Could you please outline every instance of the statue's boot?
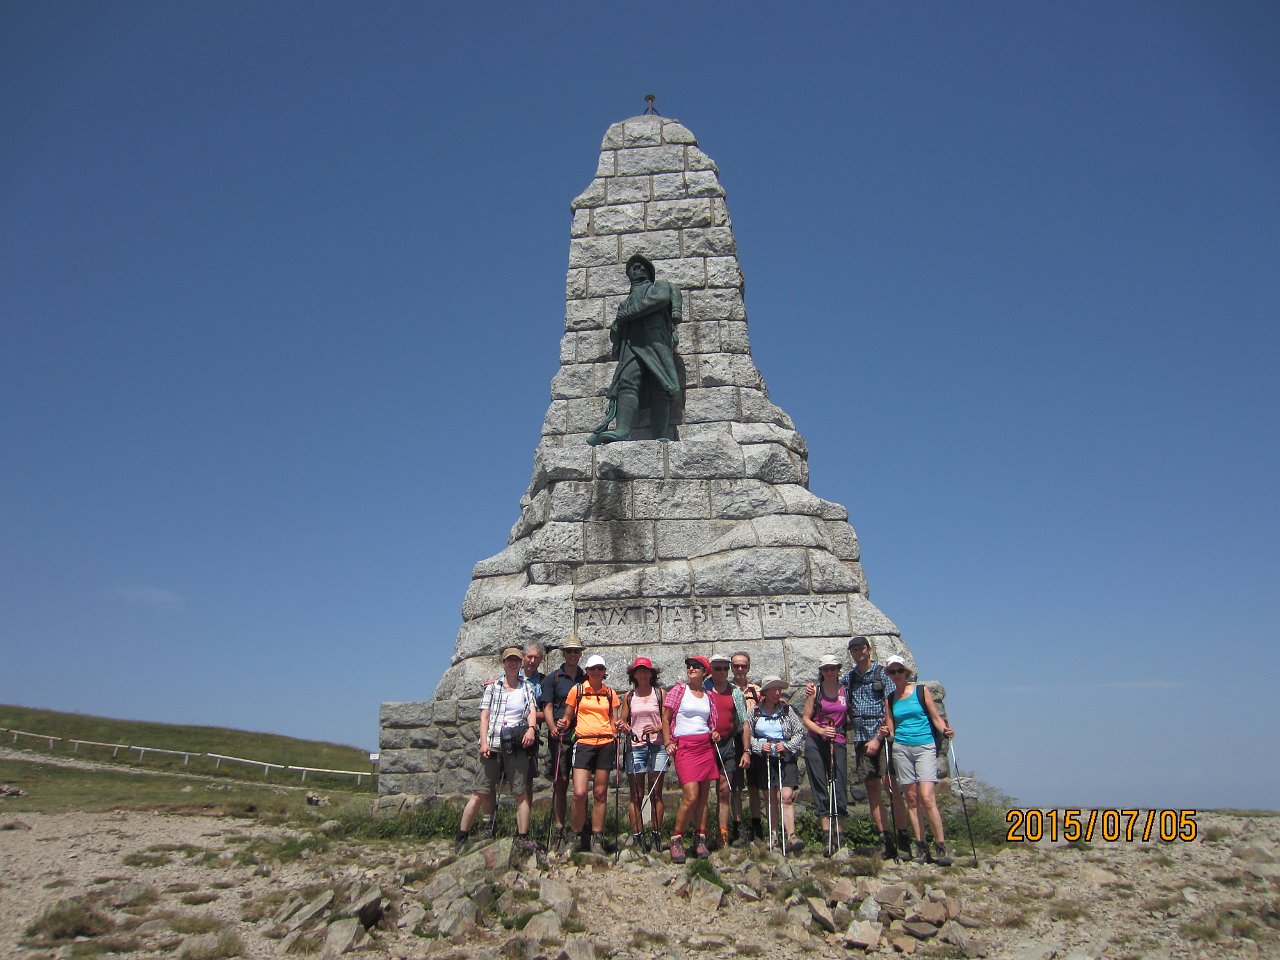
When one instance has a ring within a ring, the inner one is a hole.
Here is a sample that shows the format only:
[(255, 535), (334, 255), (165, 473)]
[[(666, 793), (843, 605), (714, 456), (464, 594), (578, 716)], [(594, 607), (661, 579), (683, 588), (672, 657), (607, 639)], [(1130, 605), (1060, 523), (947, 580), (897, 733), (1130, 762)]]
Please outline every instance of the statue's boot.
[(631, 428), (638, 410), (638, 394), (633, 390), (625, 390), (618, 392), (615, 428), (592, 436), (588, 438), (588, 443), (593, 445), (618, 441), (625, 441), (630, 439)]
[(655, 390), (650, 407), (650, 418), (654, 440), (670, 440), (668, 433), (671, 401), (670, 396), (662, 390)]

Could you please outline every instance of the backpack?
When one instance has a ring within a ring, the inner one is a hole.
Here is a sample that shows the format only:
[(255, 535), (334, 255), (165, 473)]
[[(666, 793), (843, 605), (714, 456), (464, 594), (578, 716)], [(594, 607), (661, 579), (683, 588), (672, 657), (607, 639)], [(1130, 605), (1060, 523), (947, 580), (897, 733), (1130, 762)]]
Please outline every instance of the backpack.
[(941, 756), (943, 752), (943, 745), (946, 739), (944, 734), (934, 723), (924, 699), (924, 683), (916, 681), (914, 695), (917, 700), (924, 715), (929, 724), (933, 738), (936, 752)]
[(584, 696), (603, 697), (607, 694), (611, 719), (617, 706), (617, 695), (613, 688), (608, 686), (604, 687), (605, 693), (601, 694), (589, 693), (585, 692), (585, 681), (579, 681), (575, 686), (577, 694), (574, 718), (574, 729), (569, 732), (571, 739), (576, 740), (576, 727)]
[[(876, 719), (876, 715), (868, 715), (856, 714), (855, 708), (853, 671), (849, 670), (848, 681), (845, 685), (848, 702), (848, 709), (846, 713), (845, 728), (847, 730), (852, 728), (854, 720), (871, 720)], [(870, 675), (871, 679), (870, 686), (877, 702), (882, 702), (885, 698), (885, 674), (882, 666), (878, 663), (874, 664)], [(866, 682), (858, 684), (862, 687)]]

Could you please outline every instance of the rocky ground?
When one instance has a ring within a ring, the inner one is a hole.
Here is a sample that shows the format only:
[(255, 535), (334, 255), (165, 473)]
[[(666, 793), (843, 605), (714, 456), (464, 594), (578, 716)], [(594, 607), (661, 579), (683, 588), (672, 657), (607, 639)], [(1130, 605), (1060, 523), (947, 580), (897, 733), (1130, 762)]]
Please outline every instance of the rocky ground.
[(711, 872), (625, 851), (619, 857), (521, 858), (507, 839), (475, 845), (458, 858), (448, 843), (365, 842), (346, 839), (322, 809), (307, 828), (270, 826), (241, 818), (133, 813), (7, 814), (0, 810), (0, 956), (58, 958), (102, 955), (259, 958), (301, 955), (589, 960), (593, 957), (644, 960), (682, 956), (837, 957), (866, 952), (1001, 958), (1128, 958), (1280, 956), (1280, 817), (1199, 813), (1199, 839), (1190, 843), (1013, 844), (974, 867), (967, 856), (949, 868), (887, 863), (842, 853), (829, 862), (811, 853), (787, 860), (753, 848), (713, 853)]

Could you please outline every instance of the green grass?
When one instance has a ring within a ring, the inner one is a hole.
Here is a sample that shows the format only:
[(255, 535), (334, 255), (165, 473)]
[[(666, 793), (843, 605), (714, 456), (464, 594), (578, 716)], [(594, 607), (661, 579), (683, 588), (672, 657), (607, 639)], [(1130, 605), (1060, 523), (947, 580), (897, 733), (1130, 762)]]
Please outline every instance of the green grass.
[[(232, 780), (264, 780), (262, 769), (224, 762), (215, 773), (213, 760), (193, 756), (185, 767), (181, 757), (147, 753), (140, 761), (136, 752), (121, 750), (114, 759), (112, 749), (82, 745), (75, 753), (67, 738), (204, 753), (214, 753), (280, 764), (355, 771), (371, 771), (367, 752), (355, 747), (270, 734), (222, 728), (124, 720), (11, 705), (0, 705), (0, 728), (19, 730), (65, 738), (50, 749), (47, 742), (20, 735), (15, 743), (10, 733), (0, 733), (0, 743), (33, 752), (76, 757), (121, 765), (223, 776)], [(308, 773), (306, 784), (326, 793), (336, 785), (373, 793), (373, 777), (364, 777), (358, 789), (353, 778)], [(300, 784), (299, 773), (272, 770), (267, 781)]]
[(52, 944), (67, 942), (80, 937), (97, 937), (111, 932), (115, 926), (112, 920), (100, 912), (92, 901), (82, 898), (72, 898), (55, 904), (29, 925), (25, 934), (41, 943)]
[[(208, 780), (175, 776), (158, 776), (131, 769), (93, 770), (57, 766), (47, 763), (0, 759), (0, 781), (27, 791), (27, 796), (7, 798), (2, 802), (4, 811), (14, 813), (29, 811), (51, 813), (124, 809), (211, 813), (250, 818), (282, 819), (300, 815), (308, 809), (303, 791), (241, 781), (213, 784), (218, 790), (208, 790)], [(326, 790), (335, 803), (352, 801), (360, 795), (367, 806), (367, 795)]]

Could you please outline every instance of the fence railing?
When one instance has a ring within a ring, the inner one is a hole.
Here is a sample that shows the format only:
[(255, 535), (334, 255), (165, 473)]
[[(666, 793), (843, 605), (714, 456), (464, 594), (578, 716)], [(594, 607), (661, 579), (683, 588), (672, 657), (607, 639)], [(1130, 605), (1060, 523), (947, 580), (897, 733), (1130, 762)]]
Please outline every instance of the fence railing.
[(355, 777), (358, 787), (365, 776), (372, 776), (371, 772), (308, 767), (197, 751), (176, 750), (146, 746), (99, 742), (78, 738), (67, 738), (45, 734), (0, 727), (0, 734), (9, 734), (12, 743), (17, 743), (20, 736), (47, 742), (49, 750), (53, 750), (55, 742), (66, 742), (72, 744), (72, 753), (78, 753), (81, 745), (112, 749), (112, 759), (116, 758), (121, 750), (138, 752), (139, 762), (148, 753), (183, 757), (183, 766), (189, 766), (191, 757), (205, 757), (214, 761), (214, 770), (219, 769), (222, 762), (235, 763), (262, 768), (264, 777), (273, 769), (285, 772), (295, 771), (300, 773), (300, 782), (305, 782), (308, 773)]

